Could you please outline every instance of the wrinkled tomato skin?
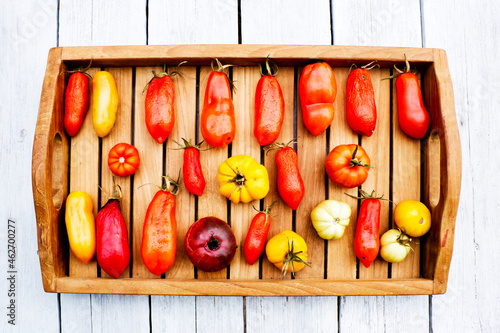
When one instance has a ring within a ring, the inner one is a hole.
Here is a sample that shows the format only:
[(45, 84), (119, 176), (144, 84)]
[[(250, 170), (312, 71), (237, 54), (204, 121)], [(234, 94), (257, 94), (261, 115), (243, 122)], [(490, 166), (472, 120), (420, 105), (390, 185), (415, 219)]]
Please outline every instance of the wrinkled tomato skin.
[(153, 78), (149, 84), (145, 100), (145, 120), (148, 131), (153, 138), (159, 143), (162, 144), (168, 137), (173, 129), (175, 122), (174, 97), (175, 95), (173, 81), (169, 75), (166, 75), (160, 78), (158, 77)]
[(65, 99), (64, 127), (68, 135), (72, 137), (76, 135), (80, 129), (83, 123), (89, 108), (89, 96), (90, 98), (89, 80), (85, 73), (77, 72), (71, 75), (69, 79), (65, 94)]
[(276, 141), (280, 134), (284, 118), (285, 104), (281, 88), (278, 81), (274, 76), (268, 75), (262, 76), (257, 85), (255, 99), (255, 111), (254, 134), (261, 146), (269, 145)]
[(346, 99), (346, 118), (348, 123), (352, 130), (359, 134), (369, 137), (373, 134), (376, 126), (377, 114), (374, 90), (369, 71), (365, 69), (359, 68), (354, 70), (349, 74), (347, 82)]
[(305, 188), (298, 166), (298, 159), (297, 154), (293, 148), (289, 147), (284, 147), (277, 152), (276, 157), (276, 162), (278, 171), (277, 180), (278, 193), (284, 202), (293, 210), (297, 209), (305, 194)]
[(206, 184), (206, 182), (202, 170), (199, 154), (199, 149), (190, 147), (184, 150), (183, 175), (184, 179), (184, 183), (188, 191), (193, 194), (199, 196), (203, 194)]
[(380, 216), (381, 204), (379, 199), (365, 199), (362, 203), (357, 221), (354, 242), (354, 250), (356, 255), (362, 264), (367, 268), (368, 268), (377, 257), (380, 247), (379, 235), (380, 221)]
[(425, 135), (429, 127), (430, 122), (429, 115), (424, 105), (420, 85), (417, 77), (414, 73), (408, 72), (399, 75), (396, 79), (397, 102), (398, 108), (398, 120), (401, 130), (409, 136), (415, 139), (422, 139)]

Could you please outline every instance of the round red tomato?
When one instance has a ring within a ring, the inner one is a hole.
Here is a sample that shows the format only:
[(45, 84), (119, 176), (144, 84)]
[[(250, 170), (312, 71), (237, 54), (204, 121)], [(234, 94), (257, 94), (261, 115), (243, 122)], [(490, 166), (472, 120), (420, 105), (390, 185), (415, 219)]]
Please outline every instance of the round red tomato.
[(133, 146), (129, 144), (125, 143), (119, 143), (112, 148), (109, 152), (108, 159), (108, 164), (110, 169), (114, 174), (118, 176), (125, 177), (134, 174), (140, 164), (140, 159), (138, 150)]
[(368, 172), (371, 167), (370, 164), (370, 160), (366, 152), (362, 147), (355, 144), (350, 144), (348, 145), (340, 145), (334, 148), (329, 154), (326, 159), (326, 170), (329, 177), (332, 182), (344, 188), (354, 188), (364, 183), (368, 176)]

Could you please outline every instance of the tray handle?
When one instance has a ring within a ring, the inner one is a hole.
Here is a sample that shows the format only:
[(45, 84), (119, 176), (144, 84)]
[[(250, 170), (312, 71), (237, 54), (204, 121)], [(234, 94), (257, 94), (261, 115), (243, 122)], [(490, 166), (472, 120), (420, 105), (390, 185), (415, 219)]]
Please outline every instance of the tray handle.
[(64, 220), (61, 216), (64, 212), (64, 202), (67, 194), (68, 144), (63, 125), (64, 76), (59, 74), (64, 70), (62, 59), (62, 48), (52, 48), (49, 52), (46, 71), (43, 85), (32, 153), (32, 183), (37, 226), (38, 250), (44, 290), (51, 293), (56, 291), (56, 279), (66, 275), (67, 253), (61, 240), (66, 240)]

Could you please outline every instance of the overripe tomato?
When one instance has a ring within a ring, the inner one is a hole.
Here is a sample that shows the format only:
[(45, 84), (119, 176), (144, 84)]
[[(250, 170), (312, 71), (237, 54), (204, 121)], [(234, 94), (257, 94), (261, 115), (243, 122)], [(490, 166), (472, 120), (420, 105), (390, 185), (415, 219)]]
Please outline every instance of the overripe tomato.
[(402, 131), (411, 137), (417, 139), (422, 139), (425, 135), (429, 127), (430, 122), (429, 115), (423, 103), (421, 88), (416, 75), (410, 71), (410, 65), (405, 55), (406, 68), (404, 73), (395, 67), (401, 74), (398, 75), (396, 79), (397, 102), (398, 108), (398, 122)]
[(267, 57), (265, 69), (259, 64), (261, 73), (261, 77), (257, 85), (255, 97), (255, 111), (254, 134), (261, 146), (272, 144), (278, 138), (283, 124), (285, 107), (284, 100), (280, 85), (276, 78), (278, 71), (278, 66)]
[(263, 252), (271, 222), (271, 218), (270, 213), (274, 203), (266, 207), (263, 211), (259, 211), (252, 220), (249, 230), (246, 236), (243, 249), (244, 255), (246, 260), (249, 265), (253, 265), (258, 259)]
[(66, 201), (65, 223), (68, 235), (70, 248), (74, 254), (82, 263), (86, 264), (90, 262), (94, 256), (96, 251), (96, 234), (95, 221), (93, 213), (93, 205), (91, 197), (86, 192), (74, 191), (69, 194)]
[(321, 238), (329, 240), (332, 239), (338, 239), (343, 236), (346, 228), (349, 224), (350, 221), (351, 209), (348, 204), (330, 199), (322, 202), (311, 211), (311, 218), (313, 226)]
[(346, 119), (348, 124), (352, 130), (359, 134), (370, 137), (375, 130), (377, 115), (374, 90), (369, 71), (365, 68), (366, 67), (357, 68), (350, 72), (347, 80), (346, 101)]
[(229, 225), (225, 222), (215, 217), (205, 217), (193, 223), (187, 231), (184, 243), (185, 250), (188, 257), (195, 267), (203, 271), (212, 272), (221, 270), (227, 267), (234, 257), (236, 250), (236, 239)]
[(380, 253), (381, 257), (387, 262), (396, 263), (400, 262), (404, 260), (411, 249), (410, 245), (411, 239), (404, 233), (400, 230), (396, 229), (391, 229), (384, 233), (380, 239), (380, 246), (381, 244)]
[(269, 261), (282, 271), (284, 279), (287, 272), (291, 272), (293, 278), (295, 273), (303, 269), (304, 265), (310, 265), (307, 261), (307, 245), (304, 239), (296, 233), (290, 230), (285, 230), (270, 239), (266, 246), (266, 255)]
[(98, 71), (93, 77), (92, 83), (93, 97), (93, 102), (92, 117), (94, 129), (100, 138), (108, 135), (114, 125), (119, 102), (118, 92), (114, 78), (108, 71)]
[(240, 202), (247, 203), (254, 200), (258, 200), (264, 198), (269, 191), (269, 179), (267, 169), (262, 165), (249, 156), (243, 155), (238, 155), (230, 157), (219, 165), (217, 179), (219, 183), (219, 192), (235, 204)]
[(89, 108), (89, 99), (90, 95), (89, 88), (89, 75), (83, 72), (78, 71), (71, 74), (69, 79), (65, 94), (64, 109), (64, 128), (69, 136), (76, 136), (82, 125)]
[(334, 102), (336, 97), (337, 89), (336, 81), (334, 73), (330, 65), (324, 62), (318, 62), (305, 66), (300, 77), (299, 84), (299, 93), (303, 119), (304, 125), (313, 135), (317, 136), (326, 130), (332, 122), (334, 117)]
[(396, 207), (394, 213), (394, 220), (398, 227), (411, 237), (420, 237), (427, 233), (431, 226), (431, 214), (428, 208), (421, 202), (413, 200), (406, 200), (399, 203)]
[(201, 112), (200, 123), (201, 132), (206, 142), (213, 147), (225, 147), (233, 141), (236, 132), (234, 105), (231, 96), (231, 88), (228, 78), (223, 70), (231, 65), (223, 65), (215, 58), (219, 68), (215, 70), (212, 65), (213, 70), (209, 76), (206, 88), (203, 107)]
[(364, 183), (368, 176), (368, 172), (371, 167), (370, 164), (370, 160), (366, 152), (362, 147), (355, 144), (350, 144), (348, 145), (340, 145), (334, 148), (329, 154), (326, 159), (326, 170), (329, 177), (332, 182), (344, 188), (354, 188)]
[(140, 164), (140, 159), (138, 150), (133, 146), (129, 144), (125, 143), (119, 143), (112, 148), (109, 152), (108, 159), (108, 164), (110, 169), (114, 174), (118, 176), (125, 177), (131, 175), (136, 171)]

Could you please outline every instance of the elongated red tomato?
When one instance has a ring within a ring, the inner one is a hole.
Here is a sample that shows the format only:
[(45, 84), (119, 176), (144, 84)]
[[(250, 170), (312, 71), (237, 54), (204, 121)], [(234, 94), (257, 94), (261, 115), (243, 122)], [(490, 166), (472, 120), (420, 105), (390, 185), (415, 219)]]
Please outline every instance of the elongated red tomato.
[(369, 71), (363, 68), (357, 68), (350, 73), (347, 80), (346, 101), (346, 118), (349, 125), (356, 133), (369, 137), (373, 134), (376, 125), (377, 115), (373, 85), (371, 80)]
[(186, 140), (182, 137), (183, 144), (178, 143), (181, 149), (185, 149), (184, 150), (183, 173), (184, 183), (188, 191), (193, 194), (200, 196), (203, 194), (206, 184), (201, 165), (199, 152), (202, 142), (197, 145), (192, 145), (191, 142)]
[(399, 74), (396, 79), (397, 102), (398, 108), (398, 120), (401, 130), (409, 136), (416, 139), (422, 139), (425, 135), (429, 127), (430, 123), (429, 115), (424, 105), (420, 85), (417, 77), (414, 73), (410, 72), (410, 65), (405, 54), (405, 60), (406, 64), (405, 73)]
[(229, 65), (223, 65), (216, 59), (218, 66), (218, 70), (213, 70), (209, 76), (206, 88), (203, 107), (201, 114), (200, 123), (201, 132), (206, 142), (213, 147), (225, 147), (233, 141), (236, 129), (234, 106), (231, 97), (231, 90), (228, 78), (223, 71)]
[(311, 134), (317, 136), (326, 130), (332, 122), (334, 117), (334, 102), (336, 97), (337, 89), (336, 81), (334, 73), (331, 67), (326, 62), (319, 62), (305, 66), (300, 77), (299, 84), (299, 93), (303, 119), (304, 124)]
[(170, 134), (174, 126), (175, 122), (174, 97), (174, 84), (169, 74), (165, 70), (158, 74), (153, 72), (154, 76), (152, 80), (149, 83), (145, 100), (145, 120), (147, 128), (152, 137), (159, 143), (162, 144)]
[(243, 250), (245, 258), (248, 264), (253, 265), (258, 259), (262, 253), (264, 249), (265, 245), (271, 222), (270, 211), (274, 203), (265, 208), (264, 211), (259, 211), (252, 220), (250, 227), (245, 239)]
[(364, 266), (368, 268), (377, 257), (380, 247), (379, 235), (380, 223), (380, 216), (381, 204), (379, 198), (376, 198), (372, 195), (365, 196), (360, 208), (359, 215), (357, 221), (354, 242), (354, 250), (357, 257)]
[(64, 116), (64, 128), (69, 136), (74, 136), (79, 132), (89, 108), (89, 98), (90, 94), (89, 85), (89, 79), (86, 73), (76, 72), (70, 75), (65, 94), (65, 102), (64, 107), (65, 111)]
[(278, 174), (277, 177), (277, 184), (278, 192), (283, 201), (293, 210), (296, 210), (304, 196), (305, 192), (305, 188), (298, 166), (298, 159), (296, 151), (287, 145), (291, 143), (285, 144), (278, 144), (276, 145), (279, 149), (276, 155), (276, 161)]
[[(148, 207), (145, 218), (143, 228), (143, 234), (141, 246), (141, 256), (144, 263), (150, 272), (158, 276), (164, 273), (171, 267), (175, 260), (177, 241), (177, 225), (175, 213), (176, 201), (174, 196), (178, 191), (178, 183), (168, 178), (167, 185), (156, 193)], [(171, 193), (169, 189), (172, 182), (174, 187)]]
[(266, 70), (260, 65), (262, 75), (257, 85), (255, 97), (255, 111), (254, 134), (261, 146), (268, 145), (274, 142), (280, 134), (284, 118), (284, 113), (285, 107), (284, 100), (280, 85), (276, 78), (278, 71), (277, 65), (268, 58), (266, 61)]
[(105, 272), (114, 278), (120, 277), (128, 266), (130, 259), (130, 250), (128, 242), (128, 235), (125, 221), (121, 212), (119, 198), (122, 196), (115, 186), (114, 194), (101, 209), (98, 213), (96, 219), (97, 251), (97, 259), (100, 266)]

